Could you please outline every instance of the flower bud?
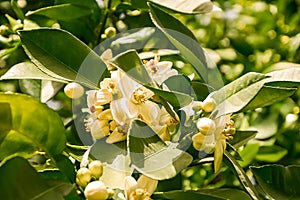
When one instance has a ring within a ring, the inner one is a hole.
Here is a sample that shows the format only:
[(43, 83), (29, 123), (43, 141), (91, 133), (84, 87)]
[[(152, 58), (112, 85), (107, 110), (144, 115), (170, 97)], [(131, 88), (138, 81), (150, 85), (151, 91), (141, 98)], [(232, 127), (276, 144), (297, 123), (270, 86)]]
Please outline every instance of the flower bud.
[(84, 191), (84, 194), (87, 200), (103, 200), (107, 199), (109, 195), (106, 187), (102, 181), (92, 181), (94, 182), (90, 182), (86, 187)]
[(116, 35), (116, 29), (113, 27), (109, 27), (105, 29), (104, 34), (109, 38), (110, 38)]
[(84, 167), (82, 168), (81, 168), (77, 171), (76, 178), (76, 182), (79, 186), (84, 187), (88, 184), (91, 179), (91, 171), (88, 169)]
[(202, 109), (206, 112), (212, 112), (216, 106), (216, 104), (215, 100), (211, 98), (208, 98), (204, 100), (202, 104)]
[(92, 176), (97, 177), (95, 178), (99, 178), (103, 173), (103, 163), (102, 165), (101, 161), (97, 160), (93, 161), (89, 164), (89, 166), (88, 167), (91, 172)]
[(208, 134), (213, 134), (216, 129), (216, 125), (214, 121), (212, 119), (204, 117), (205, 118), (201, 118), (197, 121), (197, 125), (196, 123), (198, 129), (201, 133), (205, 135)]
[(65, 94), (70, 98), (75, 99), (81, 97), (84, 93), (84, 89), (80, 84), (73, 82), (68, 84), (67, 84), (64, 89)]

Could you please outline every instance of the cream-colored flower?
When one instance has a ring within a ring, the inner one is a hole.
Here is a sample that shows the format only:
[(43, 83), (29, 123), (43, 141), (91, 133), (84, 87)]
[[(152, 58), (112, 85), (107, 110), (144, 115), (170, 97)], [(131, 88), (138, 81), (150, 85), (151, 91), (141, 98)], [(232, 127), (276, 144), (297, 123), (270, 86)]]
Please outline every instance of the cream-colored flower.
[(178, 74), (177, 70), (173, 69), (172, 68), (172, 62), (168, 61), (158, 61), (160, 60), (159, 56), (155, 56), (154, 59), (152, 59), (149, 61), (145, 63), (145, 67), (148, 73), (153, 80), (160, 85), (166, 80), (170, 77), (173, 76), (178, 75)]
[(101, 161), (97, 160), (92, 161), (90, 164), (89, 162), (88, 168), (90, 171), (92, 176), (97, 177), (95, 178), (99, 178), (102, 175), (103, 171), (103, 163), (102, 165)]
[(79, 186), (84, 187), (90, 182), (91, 178), (91, 171), (87, 168), (83, 167), (81, 168), (77, 171), (76, 178), (76, 182)]
[(94, 182), (90, 182), (86, 187), (84, 191), (84, 194), (87, 200), (106, 200), (108, 198), (109, 194), (105, 185), (102, 181), (92, 181)]
[(125, 177), (125, 187), (124, 185), (125, 192), (125, 196), (126, 200), (148, 200), (152, 199), (149, 197), (152, 195), (156, 188), (158, 183), (158, 181), (150, 178), (144, 175), (141, 175), (137, 182), (133, 177), (129, 176)]

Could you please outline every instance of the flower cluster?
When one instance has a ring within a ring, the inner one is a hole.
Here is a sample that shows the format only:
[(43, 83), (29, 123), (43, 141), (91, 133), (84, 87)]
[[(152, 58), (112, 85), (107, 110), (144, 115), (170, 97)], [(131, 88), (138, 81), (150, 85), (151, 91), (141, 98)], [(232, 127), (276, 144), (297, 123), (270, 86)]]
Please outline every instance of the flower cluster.
[(194, 107), (195, 112), (194, 119), (198, 132), (192, 137), (193, 146), (196, 150), (206, 153), (204, 154), (209, 154), (214, 153), (214, 170), (218, 171), (220, 167), (224, 151), (226, 148), (226, 139), (232, 139), (234, 134), (235, 134), (234, 121), (230, 119), (230, 115), (221, 116), (217, 118), (212, 118), (211, 114), (214, 110), (216, 106), (214, 99), (208, 96), (203, 102), (194, 103)]
[[(107, 136), (106, 143), (113, 143), (126, 140), (129, 126), (131, 120), (136, 119), (142, 120), (144, 122), (149, 126), (165, 141), (170, 140), (170, 133), (177, 122), (166, 110), (163, 106), (161, 106), (152, 100), (155, 96), (153, 92), (132, 79), (125, 73), (119, 69), (114, 69), (108, 64), (111, 76), (110, 78), (105, 78), (100, 84), (100, 89), (87, 91), (87, 103), (90, 112), (90, 116), (85, 122), (86, 131), (91, 133), (94, 139), (101, 139)], [(167, 61), (159, 62), (159, 57), (154, 57), (156, 58), (144, 62), (144, 66), (153, 80), (159, 85), (163, 84), (163, 82), (171, 76), (179, 74), (176, 70), (172, 69), (172, 63)], [(109, 58), (105, 58), (106, 63)]]

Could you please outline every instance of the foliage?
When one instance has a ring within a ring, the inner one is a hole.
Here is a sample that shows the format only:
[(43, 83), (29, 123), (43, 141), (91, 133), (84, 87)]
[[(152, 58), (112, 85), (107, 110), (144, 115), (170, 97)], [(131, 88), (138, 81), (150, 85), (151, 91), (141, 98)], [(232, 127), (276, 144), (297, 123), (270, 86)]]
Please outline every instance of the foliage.
[[(97, 0), (59, 0), (45, 1), (5, 0), (0, 2), (0, 92), (0, 173), (1, 199), (83, 199), (92, 194), (105, 199), (168, 199), (299, 199), (298, 183), (300, 144), (299, 131), (300, 95), (299, 88), (300, 80), (299, 25), (300, 15), (298, 1), (250, 1), (162, 0)], [(98, 160), (100, 164), (93, 167), (92, 160)]]

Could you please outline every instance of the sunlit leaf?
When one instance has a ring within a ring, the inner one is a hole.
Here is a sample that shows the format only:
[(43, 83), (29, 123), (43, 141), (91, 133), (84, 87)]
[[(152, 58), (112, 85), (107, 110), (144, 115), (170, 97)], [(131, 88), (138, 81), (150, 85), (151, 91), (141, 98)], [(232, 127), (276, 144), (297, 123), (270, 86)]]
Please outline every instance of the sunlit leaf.
[(240, 152), (239, 150), (239, 155), (240, 155), (242, 159), (239, 163), (243, 168), (247, 167), (248, 165), (252, 163), (252, 162), (255, 158), (258, 151), (259, 151), (260, 145), (256, 143), (252, 144), (247, 144)]
[(27, 61), (28, 62), (22, 62), (15, 65), (10, 68), (5, 74), (0, 77), (1, 80), (16, 79), (34, 79), (49, 80), (67, 83), (67, 81), (66, 81), (52, 77), (43, 72), (36, 66), (32, 63)]
[(267, 194), (271, 195), (275, 199), (300, 199), (300, 193), (299, 189), (300, 179), (300, 166), (289, 166), (285, 167), (281, 165), (265, 165), (267, 166), (255, 167), (250, 167), (258, 183)]
[(30, 165), (25, 159), (19, 157), (15, 157), (10, 160), (6, 161), (0, 168), (0, 174), (1, 178), (0, 180), (1, 194), (1, 198), (8, 200), (23, 199), (51, 199), (64, 200), (62, 192), (69, 193), (73, 185), (66, 183), (60, 182), (51, 184), (51, 185), (38, 174)]
[(295, 88), (274, 87), (271, 86), (263, 86), (262, 88), (255, 97), (255, 98), (250, 101), (250, 103), (243, 108), (243, 111), (250, 110), (254, 110), (252, 109), (263, 107), (274, 104), (275, 102), (283, 100), (290, 96), (294, 94), (297, 89)]
[(202, 13), (209, 12), (212, 10), (213, 6), (212, 2), (205, 0), (149, 0), (152, 2), (165, 7), (181, 13), (192, 14), (197, 14)]
[(7, 122), (7, 125), (2, 124), (0, 129), (4, 131), (1, 132), (0, 149), (0, 159), (2, 159), (13, 154), (27, 157), (36, 151), (44, 151), (50, 156), (54, 157), (62, 152), (65, 146), (65, 139), (66, 141), (65, 130), (61, 119), (58, 114), (37, 100), (27, 95), (15, 94), (2, 94), (0, 94), (1, 111), (3, 109), (7, 115), (0, 115), (1, 121)]
[(181, 150), (176, 148), (176, 144), (171, 143), (167, 144), (159, 138), (159, 136), (148, 126), (144, 122), (136, 120), (131, 123), (131, 127), (129, 131), (128, 142), (128, 149), (131, 160), (132, 165), (139, 171), (147, 176), (152, 178), (158, 180), (168, 179), (173, 177), (192, 162), (192, 156)]
[(23, 31), (19, 31), (24, 49), (31, 59), (34, 64), (42, 71), (52, 77), (66, 81), (73, 81), (75, 80), (88, 86), (93, 88), (97, 87), (101, 77), (106, 68), (105, 64), (101, 61), (100, 57), (81, 41), (69, 33), (63, 30), (46, 28)]
[(243, 76), (230, 83), (213, 93), (211, 96), (216, 102), (217, 106), (214, 111), (212, 115), (215, 117), (221, 116), (230, 113), (234, 113), (239, 111), (247, 105), (256, 95), (264, 85), (266, 76), (262, 74), (252, 72), (246, 74)]
[(266, 82), (267, 85), (275, 86), (288, 87), (296, 87), (300, 85), (300, 67), (296, 67), (292, 68), (292, 67), (287, 69), (275, 71), (265, 74), (271, 77), (267, 79)]
[(62, 5), (58, 5), (46, 7), (41, 8), (34, 11), (28, 11), (30, 12), (26, 13), (26, 16), (37, 15), (41, 15), (52, 19), (68, 21), (69, 20), (78, 18), (89, 15), (91, 14), (91, 10), (89, 8), (82, 6), (75, 5), (69, 4), (60, 4)]

